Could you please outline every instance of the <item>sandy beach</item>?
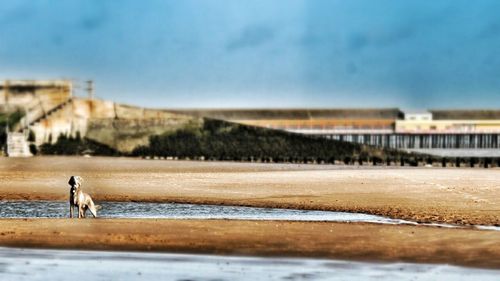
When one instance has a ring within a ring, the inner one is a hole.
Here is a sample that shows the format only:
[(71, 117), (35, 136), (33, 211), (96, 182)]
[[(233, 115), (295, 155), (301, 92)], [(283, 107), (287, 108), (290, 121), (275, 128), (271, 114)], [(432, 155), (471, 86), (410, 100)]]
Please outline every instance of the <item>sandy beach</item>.
[(440, 263), (489, 268), (500, 268), (500, 235), (495, 231), (490, 231), (414, 226), (392, 226), (369, 224), (306, 222), (201, 220), (102, 219), (71, 220), (67, 219), (0, 219), (0, 245), (15, 247), (55, 248), (107, 250), (179, 252), (232, 255), (330, 258), (347, 260), (434, 263)]
[(423, 222), (435, 222), (467, 225), (471, 224), (500, 225), (500, 169), (441, 168), (358, 167), (346, 166), (241, 163), (149, 160), (122, 158), (42, 157), (30, 159), (0, 158), (0, 200), (67, 200), (68, 189), (67, 180), (72, 175), (80, 175), (85, 179), (84, 188), (98, 201), (131, 201), (215, 204), (359, 212)]
[[(200, 203), (358, 212), (373, 214), (422, 222), (449, 223), (467, 226), (471, 224), (500, 225), (500, 169), (441, 168), (353, 167), (322, 165), (304, 165), (148, 160), (125, 158), (37, 157), (30, 159), (0, 158), (0, 200), (67, 200), (68, 192), (67, 180), (72, 175), (81, 175), (85, 180), (83, 187), (98, 201), (130, 201)], [(0, 219), (0, 246), (135, 251), (153, 251), (234, 255), (304, 257), (370, 261), (440, 263), (479, 267), (500, 268), (500, 237), (497, 231), (402, 225), (384, 225), (360, 223), (225, 220), (117, 219), (93, 219), (79, 220), (38, 218), (34, 219)]]

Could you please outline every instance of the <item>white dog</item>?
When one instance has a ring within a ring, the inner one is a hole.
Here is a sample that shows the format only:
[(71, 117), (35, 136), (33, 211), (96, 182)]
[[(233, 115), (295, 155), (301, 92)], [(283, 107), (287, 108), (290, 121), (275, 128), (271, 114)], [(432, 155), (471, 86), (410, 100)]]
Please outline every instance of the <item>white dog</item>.
[(78, 218), (85, 218), (87, 209), (91, 212), (94, 217), (97, 217), (97, 210), (100, 209), (100, 205), (95, 205), (92, 199), (89, 194), (83, 192), (81, 186), (83, 179), (79, 176), (72, 176), (68, 183), (71, 186), (70, 191), (70, 199), (69, 197), (70, 205), (70, 218), (74, 218), (73, 217), (74, 206), (78, 207)]

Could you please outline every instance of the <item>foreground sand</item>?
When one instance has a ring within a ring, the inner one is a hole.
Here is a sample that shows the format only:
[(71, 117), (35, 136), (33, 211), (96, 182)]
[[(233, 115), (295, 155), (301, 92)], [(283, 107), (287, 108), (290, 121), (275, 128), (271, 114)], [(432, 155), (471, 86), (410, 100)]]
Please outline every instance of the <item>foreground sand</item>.
[(437, 263), (445, 263), (477, 267), (500, 268), (500, 235), (495, 231), (485, 231), (465, 229), (447, 229), (432, 227), (337, 223), (304, 222), (250, 221), (205, 220), (101, 219), (72, 220), (68, 219), (2, 219), (0, 223), (0, 245), (18, 247), (62, 248), (81, 249), (159, 251), (243, 255), (312, 257), (372, 261), (395, 261)]
[(122, 201), (153, 201), (218, 204), (345, 211), (369, 213), (422, 222), (442, 222), (460, 224), (500, 225), (500, 169), (440, 168), (390, 168), (348, 167), (325, 165), (298, 165), (176, 161), (119, 158), (47, 157), (36, 157), (31, 159), (0, 158), (0, 199), (49, 200), (67, 200), (68, 187), (67, 182), (69, 176), (77, 174), (85, 178), (84, 189), (97, 200)]

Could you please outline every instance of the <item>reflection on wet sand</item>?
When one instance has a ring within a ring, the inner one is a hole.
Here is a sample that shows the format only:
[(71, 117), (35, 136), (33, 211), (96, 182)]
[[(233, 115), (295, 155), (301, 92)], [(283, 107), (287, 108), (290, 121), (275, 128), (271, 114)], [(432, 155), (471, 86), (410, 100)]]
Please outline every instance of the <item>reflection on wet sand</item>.
[(203, 255), (127, 252), (79, 251), (7, 248), (0, 248), (0, 280), (66, 280), (70, 277), (85, 271), (87, 280), (263, 280), (377, 280), (383, 277), (388, 280), (469, 280), (473, 278), (484, 281), (497, 280), (500, 271), (495, 270), (477, 269), (444, 265), (415, 264), (407, 263), (376, 263), (313, 259), (234, 257)]

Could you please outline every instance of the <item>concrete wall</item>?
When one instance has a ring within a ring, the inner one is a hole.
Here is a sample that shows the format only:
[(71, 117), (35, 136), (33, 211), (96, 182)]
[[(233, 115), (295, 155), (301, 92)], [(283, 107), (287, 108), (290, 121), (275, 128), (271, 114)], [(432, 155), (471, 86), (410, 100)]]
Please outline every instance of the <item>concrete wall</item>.
[(129, 152), (139, 145), (144, 145), (148, 143), (149, 136), (175, 130), (184, 126), (190, 122), (199, 122), (200, 119), (181, 114), (177, 114), (160, 110), (155, 110), (117, 104), (110, 101), (96, 99), (92, 100), (80, 98), (74, 98), (71, 102), (30, 127), (34, 132), (36, 136), (36, 144), (39, 145), (50, 141), (55, 142), (60, 134), (74, 136), (78, 133), (82, 136), (107, 145), (123, 152)]
[(63, 100), (67, 100), (72, 94), (72, 85), (71, 81), (65, 80), (7, 80), (0, 82), (0, 104), (13, 105), (21, 107), (25, 107), (28, 106), (34, 102), (39, 103), (39, 102), (46, 103), (45, 106), (49, 106), (49, 103), (53, 103), (57, 104)]
[(423, 121), (415, 120), (396, 120), (395, 132), (398, 133), (441, 134), (464, 133), (472, 133), (476, 134), (483, 133), (500, 133), (500, 120), (427, 120)]
[(35, 143), (38, 145), (49, 142), (49, 140), (56, 141), (59, 135), (66, 135), (75, 136), (78, 131), (83, 137), (86, 133), (88, 120), (89, 116), (85, 104), (77, 101), (72, 101), (50, 115), (31, 125), (29, 129), (35, 133), (36, 139)]

